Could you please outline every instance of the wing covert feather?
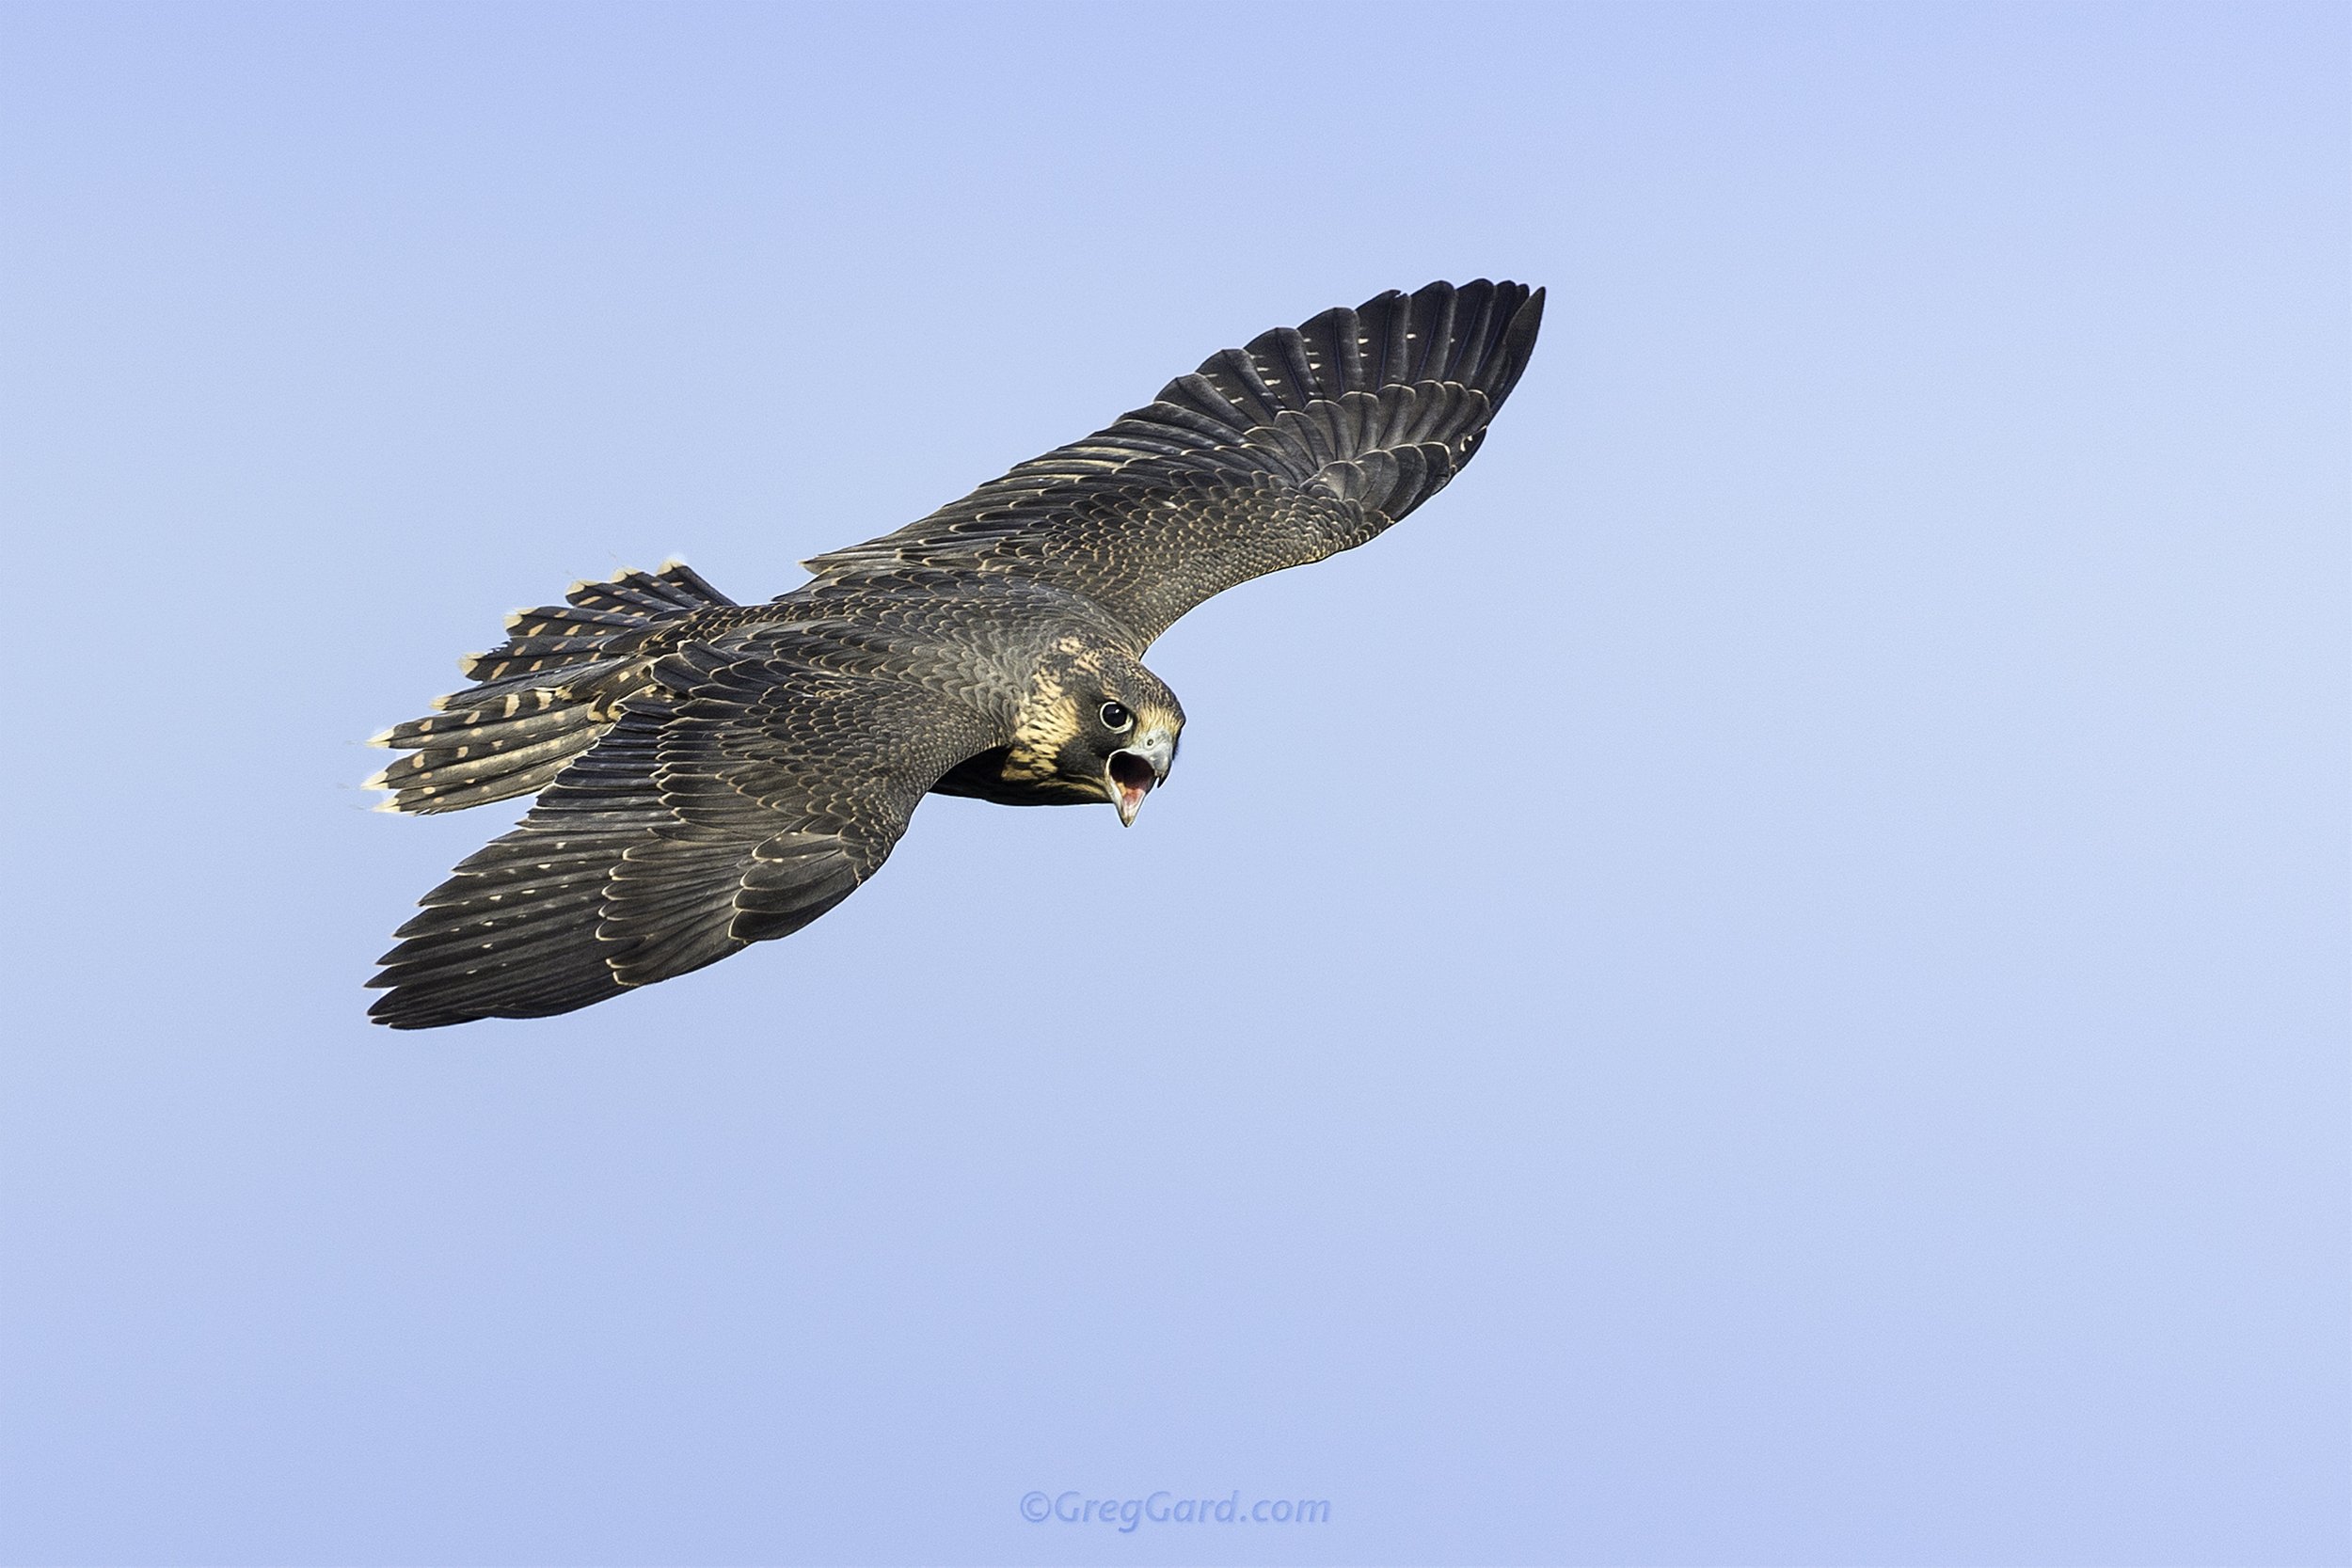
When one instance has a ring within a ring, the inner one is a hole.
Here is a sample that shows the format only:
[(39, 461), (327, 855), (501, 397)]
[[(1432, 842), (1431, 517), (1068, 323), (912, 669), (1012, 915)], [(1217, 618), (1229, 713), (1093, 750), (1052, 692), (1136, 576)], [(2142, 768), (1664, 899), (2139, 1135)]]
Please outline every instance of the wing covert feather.
[(913, 572), (1016, 576), (1077, 592), (1103, 605), (1148, 643), (1182, 614), (1225, 588), (1270, 571), (1312, 562), (1372, 539), (1444, 485), (1475, 453), (1487, 425), (1523, 372), (1540, 326), (1544, 293), (1518, 283), (1480, 281), (1381, 294), (1353, 309), (1339, 308), (1217, 354), (1106, 428), (1032, 460), (904, 529), (806, 562), (821, 581), (879, 584)]
[(1001, 742), (997, 724), (977, 709), (930, 689), (779, 656), (776, 650), (700, 644), (661, 661), (657, 689), (628, 702), (612, 730), (554, 780), (520, 825), (463, 862), (403, 928), (372, 985), (389, 991), (370, 1011), (393, 1027), (423, 1027), (484, 1017), (532, 1017), (568, 1011), (630, 988), (675, 976), (808, 924), (843, 900), (884, 862), (930, 785), (959, 762)]

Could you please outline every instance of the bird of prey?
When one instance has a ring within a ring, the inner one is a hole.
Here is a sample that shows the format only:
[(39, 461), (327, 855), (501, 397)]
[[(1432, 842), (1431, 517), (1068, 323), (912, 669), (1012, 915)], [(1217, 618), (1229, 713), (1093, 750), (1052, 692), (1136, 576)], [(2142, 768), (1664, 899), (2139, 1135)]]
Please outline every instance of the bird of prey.
[(1542, 291), (1482, 280), (1384, 293), (1217, 354), (1104, 430), (1029, 461), (906, 528), (805, 562), (812, 580), (767, 603), (739, 606), (682, 563), (573, 586), (563, 604), (514, 614), (501, 645), (461, 661), (470, 685), (373, 739), (406, 754), (368, 782), (391, 793), (383, 809), (431, 814), (536, 794), (521, 823), (458, 864), (384, 956), (372, 1018), (398, 1029), (564, 1013), (699, 968), (822, 916), (880, 868), (927, 792), (1012, 805), (1109, 803), (1127, 825), (1173, 764), (1185, 717), (1175, 696), (1140, 657), (1181, 615), (1231, 585), (1365, 544), (1442, 487), (1471, 457), (1529, 359), (1542, 316)]

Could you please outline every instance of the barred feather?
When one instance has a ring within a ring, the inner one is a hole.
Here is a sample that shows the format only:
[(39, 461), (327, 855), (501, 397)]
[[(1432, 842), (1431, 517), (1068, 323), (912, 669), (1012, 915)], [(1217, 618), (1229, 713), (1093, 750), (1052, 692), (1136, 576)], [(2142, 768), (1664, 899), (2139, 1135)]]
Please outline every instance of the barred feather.
[[(1171, 694), (1137, 662), (1147, 645), (1182, 614), (1228, 586), (1362, 545), (1435, 494), (1469, 462), (1529, 360), (1543, 311), (1542, 291), (1485, 280), (1382, 294), (1216, 354), (1104, 430), (1025, 463), (909, 527), (811, 561), (816, 580), (766, 605), (737, 606), (681, 563), (572, 586), (562, 604), (514, 613), (501, 644), (463, 661), (470, 685), (374, 739), (406, 754), (373, 778), (393, 811), (437, 812), (536, 793), (523, 822), (454, 867), (385, 954), (373, 1017), (398, 1029), (568, 1012), (796, 930), (837, 905), (882, 863), (927, 792), (1039, 806), (1094, 799), (1116, 772), (1083, 726), (1138, 694), (1158, 704), (1169, 756), (1183, 719)], [(1103, 671), (1123, 669), (1124, 699), (1110, 703)]]
[(1544, 293), (1518, 283), (1480, 281), (1383, 293), (1354, 309), (1339, 308), (1216, 354), (1104, 430), (1025, 463), (909, 527), (804, 562), (827, 584), (882, 587), (926, 570), (1026, 578), (1080, 593), (1118, 616), (1148, 644), (1183, 614), (1228, 586), (1364, 544), (1434, 495), (1468, 462), (1528, 362), (1541, 323)]
[(681, 562), (672, 562), (657, 574), (628, 570), (610, 581), (574, 584), (565, 604), (516, 612), (508, 621), (509, 640), (498, 648), (460, 661), (475, 686), (439, 699), (433, 714), (391, 727), (371, 742), (412, 752), (369, 779), (366, 786), (392, 792), (383, 808), (415, 815), (451, 811), (534, 793), (548, 785), (610, 729), (623, 702), (648, 684), (653, 658), (630, 656), (629, 644), (654, 627), (734, 603)]

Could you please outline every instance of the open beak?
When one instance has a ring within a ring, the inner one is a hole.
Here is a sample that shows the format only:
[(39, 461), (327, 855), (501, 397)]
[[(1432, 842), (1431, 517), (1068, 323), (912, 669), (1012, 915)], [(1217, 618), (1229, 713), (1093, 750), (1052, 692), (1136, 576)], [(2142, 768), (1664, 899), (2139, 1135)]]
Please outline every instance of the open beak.
[(1106, 763), (1105, 792), (1117, 808), (1122, 826), (1132, 826), (1149, 791), (1166, 779), (1174, 754), (1174, 739), (1164, 726), (1147, 733), (1136, 745), (1114, 752)]

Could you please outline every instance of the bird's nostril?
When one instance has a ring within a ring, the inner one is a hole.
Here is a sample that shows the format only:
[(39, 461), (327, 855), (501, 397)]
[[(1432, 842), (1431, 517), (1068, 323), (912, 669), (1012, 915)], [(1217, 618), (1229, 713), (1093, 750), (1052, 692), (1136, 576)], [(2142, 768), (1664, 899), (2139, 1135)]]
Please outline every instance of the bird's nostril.
[(1113, 753), (1109, 760), (1109, 770), (1113, 781), (1123, 788), (1147, 792), (1156, 783), (1157, 775), (1152, 765), (1137, 752), (1122, 750)]

